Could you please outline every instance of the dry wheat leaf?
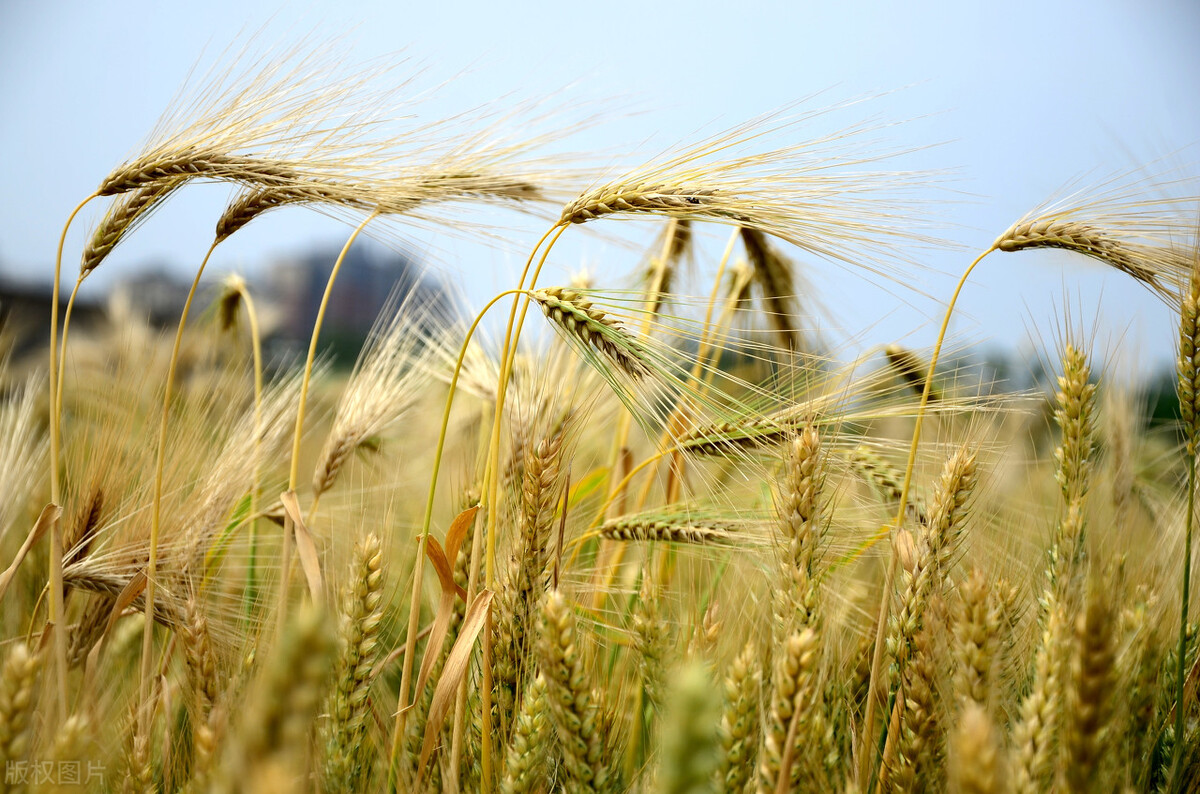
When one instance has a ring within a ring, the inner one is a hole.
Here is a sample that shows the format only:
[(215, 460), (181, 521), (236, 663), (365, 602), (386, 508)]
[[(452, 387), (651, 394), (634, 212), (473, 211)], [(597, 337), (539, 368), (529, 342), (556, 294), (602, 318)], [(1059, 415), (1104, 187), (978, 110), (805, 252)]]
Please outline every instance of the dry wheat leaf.
[(294, 490), (290, 490), (280, 495), (280, 499), (288, 515), (292, 519), (295, 529), (296, 548), (314, 603), (319, 602), (323, 589), (323, 585), (318, 552), (311, 534), (301, 518), (300, 508)]
[[(110, 612), (103, 634), (88, 653), (85, 664), (84, 678), (89, 684), (93, 681), (98, 659), (116, 622), (125, 610), (129, 608), (145, 589), (148, 580), (145, 570), (139, 570), (126, 585), (116, 599)], [(84, 691), (92, 691), (90, 686), (85, 685)]]
[(479, 508), (475, 506), (461, 512), (452, 523), (446, 537), (447, 547), (446, 552), (432, 535), (427, 538), (426, 552), (437, 573), (442, 591), (434, 623), (423, 655), (413, 699), (414, 703), (423, 691), (433, 665), (443, 646), (453, 614), (455, 598), (466, 600), (466, 592), (454, 582), (451, 560), (457, 556), (458, 550)]
[[(455, 518), (447, 532), (445, 547), (447, 559), (452, 561), (456, 558), (462, 543), (480, 508), (476, 505), (465, 509)], [(465, 599), (465, 594), (461, 597)]]
[(426, 553), (437, 572), (442, 590), (434, 622), (422, 659), (413, 697), (414, 705), (423, 690), (436, 658), (440, 653), (452, 618), (455, 599), (461, 594), (465, 601), (465, 593), (454, 583), (452, 572), (440, 544), (431, 536), (426, 541)]
[(61, 516), (62, 507), (49, 502), (42, 510), (34, 525), (16, 555), (11, 565), (0, 576), (0, 599), (2, 599), (16, 572), (32, 547)]
[(490, 590), (480, 592), (469, 608), (462, 625), (459, 635), (449, 653), (441, 677), (437, 683), (427, 719), (427, 724), (418, 766), (418, 774), (422, 777), (433, 749), (434, 742), (439, 733), (459, 684), (467, 671), (472, 646), (483, 627), (493, 594)]

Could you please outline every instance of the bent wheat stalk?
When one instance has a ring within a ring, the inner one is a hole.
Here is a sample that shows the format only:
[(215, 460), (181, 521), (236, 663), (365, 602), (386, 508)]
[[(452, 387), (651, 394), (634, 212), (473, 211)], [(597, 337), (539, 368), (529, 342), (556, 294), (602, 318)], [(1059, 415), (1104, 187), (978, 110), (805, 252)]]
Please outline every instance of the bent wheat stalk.
[[(57, 248), (51, 298), (49, 379), (49, 400), (50, 468), (51, 502), (61, 504), (61, 494), (59, 474), (60, 458), (60, 423), (56, 412), (59, 400), (57, 395), (62, 383), (58, 377), (58, 321), (62, 257), (66, 235), (75, 217), (99, 193), (92, 193), (82, 200), (70, 213), (62, 229)], [(50, 529), (49, 578), (50, 598), (48, 608), (48, 621), (56, 627), (61, 624), (64, 611), (62, 580), (62, 546), (61, 529), (58, 521), (54, 521)], [(57, 725), (65, 722), (67, 715), (67, 667), (65, 638), (62, 631), (54, 631), (51, 638), (55, 672), (54, 678), (57, 697), (55, 715)]]
[[(288, 490), (294, 492), (299, 482), (300, 450), (309, 388), (321, 329), (334, 285), (349, 249), (368, 224), (379, 216), (380, 212), (376, 210), (369, 214), (356, 226), (339, 253), (329, 276), (315, 320), (306, 357), (297, 407), (295, 428), (291, 453)], [(281, 559), (281, 571), (278, 624), (282, 628), (286, 623), (288, 607), (288, 589), (292, 553), (293, 535), (295, 527), (290, 513), (285, 513)], [(423, 547), (418, 552), (423, 555)]]
[[(146, 573), (147, 581), (144, 595), (145, 609), (140, 676), (140, 701), (139, 716), (148, 720), (152, 717), (152, 710), (147, 707), (152, 690), (153, 654), (154, 604), (157, 580), (157, 569), (161, 523), (161, 508), (170, 407), (182, 339), (190, 309), (201, 278), (217, 243), (213, 242), (197, 270), (185, 302), (176, 331), (165, 381), (156, 455), (152, 502), (151, 525)], [(147, 735), (150, 727), (147, 721), (138, 729)]]

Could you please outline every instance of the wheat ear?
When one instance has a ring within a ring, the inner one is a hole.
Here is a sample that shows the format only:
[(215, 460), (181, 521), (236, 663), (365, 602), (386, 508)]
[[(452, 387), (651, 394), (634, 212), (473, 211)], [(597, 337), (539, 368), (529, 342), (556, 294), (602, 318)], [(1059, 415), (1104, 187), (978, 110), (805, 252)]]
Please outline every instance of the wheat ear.
[(815, 623), (817, 618), (819, 566), (827, 523), (822, 513), (821, 496), (827, 469), (819, 434), (814, 423), (805, 426), (786, 449), (782, 476), (777, 485), (776, 507), (779, 518), (779, 550), (781, 581), (775, 604), (777, 637)]
[[(818, 740), (826, 731), (825, 718), (818, 678), (819, 650), (819, 634), (811, 627), (807, 627), (787, 637), (781, 645), (772, 677), (768, 711), (759, 750), (757, 789), (761, 794), (794, 789), (812, 770), (811, 758), (820, 754)], [(819, 782), (810, 779), (810, 785)]]
[(1003, 794), (1008, 791), (1006, 771), (997, 727), (983, 706), (974, 702), (965, 706), (949, 741), (949, 791), (953, 794)]
[(1184, 432), (1187, 473), (1187, 490), (1183, 568), (1180, 605), (1181, 611), (1176, 679), (1176, 715), (1175, 722), (1176, 754), (1174, 765), (1176, 772), (1182, 771), (1182, 753), (1184, 729), (1184, 665), (1190, 597), (1190, 579), (1197, 471), (1197, 448), (1200, 441), (1200, 318), (1200, 249), (1195, 256), (1189, 286), (1182, 302), (1177, 367), (1177, 389)]
[(574, 290), (560, 287), (550, 287), (533, 290), (528, 293), (531, 299), (538, 303), (547, 317), (571, 338), (578, 339), (585, 348), (597, 351), (632, 378), (639, 379), (650, 374), (647, 352), (639, 341), (615, 320)]
[(947, 460), (936, 488), (930, 511), (930, 522), (920, 539), (914, 570), (907, 574), (908, 582), (900, 601), (900, 606), (888, 633), (888, 650), (894, 662), (891, 679), (893, 689), (901, 682), (916, 639), (925, 624), (925, 612), (928, 605), (941, 591), (963, 529), (967, 503), (976, 482), (975, 454), (963, 446)]
[(660, 773), (656, 790), (667, 794), (699, 794), (712, 791), (719, 758), (719, 700), (703, 664), (693, 663), (680, 672), (669, 696), (669, 704), (662, 731)]
[[(884, 350), (889, 366), (896, 374), (902, 380), (915, 392), (918, 397), (925, 393), (926, 365), (917, 354), (912, 351), (895, 344), (890, 344)], [(940, 394), (935, 387), (930, 386), (928, 402), (936, 402), (940, 400)]]
[(508, 574), (501, 588), (493, 622), (495, 627), (494, 658), (494, 678), (499, 697), (498, 704), (502, 714), (513, 714), (521, 708), (517, 697), (525, 685), (522, 679), (533, 642), (534, 616), (544, 590), (555, 508), (562, 486), (560, 476), (564, 437), (561, 431), (540, 442), (526, 456), (522, 483), (517, 537)]
[(692, 521), (688, 522), (656, 519), (652, 517), (625, 516), (612, 519), (604, 523), (599, 529), (600, 537), (605, 539), (626, 542), (667, 542), (702, 545), (728, 545), (734, 543), (737, 537), (730, 527)]
[[(849, 456), (849, 461), (852, 467), (866, 482), (872, 491), (889, 506), (893, 508), (898, 505), (905, 494), (903, 483), (903, 473), (897, 471), (868, 447), (860, 445)], [(922, 496), (909, 492), (905, 499), (907, 516), (922, 526), (927, 526), (929, 521), (927, 503)]]
[(956, 663), (954, 679), (954, 692), (960, 704), (975, 703), (985, 708), (990, 706), (993, 692), (997, 690), (995, 676), (997, 667), (1002, 605), (999, 598), (995, 597), (981, 568), (975, 567), (959, 585), (953, 627), (953, 657)]
[(201, 774), (206, 770), (215, 750), (216, 735), (210, 722), (211, 714), (219, 696), (218, 671), (209, 633), (207, 620), (193, 594), (186, 602), (186, 622), (180, 635), (183, 645), (188, 674), (194, 694), (194, 703), (192, 724), (197, 773)]
[(1050, 607), (1035, 658), (1032, 688), (1020, 705), (1019, 718), (1013, 729), (1014, 777), (1014, 790), (1020, 794), (1031, 794), (1045, 790), (1046, 784), (1059, 734), (1061, 702), (1066, 649), (1070, 634), (1064, 609), (1055, 602)]
[(717, 777), (717, 790), (729, 794), (743, 794), (753, 773), (759, 730), (759, 703), (762, 684), (762, 674), (757, 651), (752, 643), (748, 643), (733, 662), (725, 678), (725, 691), (726, 703), (721, 724), (721, 760)]
[(326, 754), (325, 779), (328, 786), (341, 787), (346, 791), (362, 790), (371, 766), (363, 761), (371, 749), (366, 733), (372, 672), (380, 653), (379, 634), (383, 616), (383, 589), (382, 552), (380, 538), (372, 532), (364, 537), (356, 547), (349, 580), (352, 584), (344, 602), (340, 641), (341, 653), (337, 666), (337, 678), (333, 693)]
[(34, 714), (35, 692), (40, 665), (40, 657), (30, 651), (26, 643), (18, 642), (12, 646), (0, 671), (0, 760), (6, 769), (12, 764), (23, 760), (29, 745), (31, 720)]
[(1040, 248), (1055, 248), (1069, 251), (1096, 259), (1138, 280), (1160, 295), (1169, 292), (1144, 252), (1133, 248), (1112, 232), (1090, 223), (1059, 218), (1044, 218), (1019, 222), (1006, 231), (995, 243), (995, 248), (1001, 251), (1012, 252)]
[(84, 278), (102, 263), (124, 237), (146, 219), (154, 209), (184, 183), (181, 179), (166, 179), (137, 188), (122, 195), (114, 201), (86, 243), (82, 254), (79, 278)]
[(1102, 770), (1106, 757), (1107, 731), (1114, 705), (1112, 697), (1115, 689), (1115, 642), (1112, 610), (1105, 595), (1095, 588), (1075, 621), (1074, 640), (1066, 702), (1066, 730), (1058, 771), (1059, 786), (1068, 791), (1092, 791), (1096, 781), (1105, 779)]
[(598, 708), (578, 644), (576, 620), (563, 595), (557, 591), (550, 591), (542, 602), (540, 634), (537, 647), (539, 664), (546, 679), (548, 703), (567, 777), (563, 782), (568, 791), (585, 792), (605, 792), (615, 788), (604, 736), (598, 724)]
[(224, 792), (263, 790), (282, 776), (292, 777), (308, 755), (311, 731), (324, 695), (334, 647), (325, 619), (318, 607), (308, 607), (298, 611), (291, 623), (283, 629), (274, 656), (248, 700), (237, 736), (228, 743), (214, 790)]
[(905, 670), (905, 678), (897, 695), (896, 711), (887, 739), (880, 779), (881, 790), (899, 792), (927, 790), (937, 770), (935, 763), (939, 751), (936, 695), (937, 661), (934, 656), (932, 626), (926, 626), (916, 638), (912, 656)]
[(538, 791), (550, 756), (549, 747), (552, 738), (547, 703), (548, 689), (545, 677), (539, 674), (531, 682), (522, 700), (520, 710), (516, 718), (505, 761), (501, 791), (505, 794), (533, 794)]
[(660, 247), (661, 251), (660, 255), (651, 259), (646, 278), (647, 286), (646, 291), (647, 299), (645, 307), (646, 321), (642, 330), (647, 331), (650, 320), (661, 308), (667, 296), (671, 291), (681, 262), (692, 248), (693, 240), (693, 229), (690, 221), (670, 218), (664, 231)]
[(771, 245), (766, 234), (755, 229), (742, 227), (741, 234), (747, 257), (753, 268), (753, 279), (761, 289), (768, 322), (776, 332), (781, 349), (795, 351), (801, 348), (801, 332), (794, 320), (797, 313), (794, 264)]
[(96, 192), (101, 196), (117, 195), (144, 187), (172, 183), (181, 184), (186, 181), (198, 178), (227, 180), (268, 187), (286, 187), (295, 184), (298, 178), (296, 169), (289, 163), (270, 159), (200, 150), (182, 150), (158, 154), (151, 154), (117, 169), (102, 181)]

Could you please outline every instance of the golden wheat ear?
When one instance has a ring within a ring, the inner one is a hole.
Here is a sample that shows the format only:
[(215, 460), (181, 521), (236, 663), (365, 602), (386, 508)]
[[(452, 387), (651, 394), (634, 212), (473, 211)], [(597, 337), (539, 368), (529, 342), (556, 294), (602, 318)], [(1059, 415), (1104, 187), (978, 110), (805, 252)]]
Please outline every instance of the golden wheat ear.
[(183, 183), (183, 179), (164, 179), (124, 193), (113, 202), (85, 245), (81, 259), (80, 278), (84, 277), (100, 265), (121, 241), (149, 217)]
[(998, 237), (992, 247), (1001, 251), (1012, 252), (1046, 248), (1065, 250), (1085, 256), (1122, 272), (1145, 286), (1170, 305), (1178, 307), (1182, 293), (1186, 292), (1192, 267), (1191, 251), (1186, 244), (1197, 201), (1195, 197), (1148, 199), (1134, 198), (1129, 190), (1097, 191), (1095, 198), (1080, 194), (1036, 210), (1016, 222)]
[(560, 287), (550, 287), (530, 291), (530, 296), (542, 309), (545, 314), (567, 339), (583, 349), (598, 352), (631, 378), (640, 379), (649, 375), (651, 371), (648, 353), (642, 344), (633, 334), (622, 327), (619, 322), (594, 305), (584, 296), (573, 290)]
[(585, 223), (608, 217), (664, 216), (683, 221), (705, 221), (737, 226), (783, 240), (839, 264), (897, 278), (917, 265), (906, 261), (903, 269), (895, 265), (900, 242), (928, 244), (933, 241), (915, 230), (927, 225), (923, 219), (925, 212), (909, 195), (914, 186), (931, 184), (934, 176), (913, 171), (870, 171), (862, 167), (887, 161), (894, 153), (866, 153), (865, 127), (847, 129), (806, 142), (757, 152), (749, 148), (787, 132), (794, 132), (795, 121), (759, 118), (693, 145), (682, 147), (585, 191), (564, 206), (559, 219), (560, 225)]

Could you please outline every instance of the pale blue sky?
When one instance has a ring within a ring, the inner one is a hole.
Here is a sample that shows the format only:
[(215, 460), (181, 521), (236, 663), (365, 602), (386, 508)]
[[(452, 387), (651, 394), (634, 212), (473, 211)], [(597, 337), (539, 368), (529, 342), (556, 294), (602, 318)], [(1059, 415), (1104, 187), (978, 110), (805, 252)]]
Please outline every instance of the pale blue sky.
[[(535, 97), (562, 90), (573, 101), (610, 101), (610, 107), (638, 110), (578, 135), (575, 147), (649, 154), (824, 91), (817, 105), (883, 92), (862, 114), (885, 120), (916, 119), (887, 133), (898, 147), (942, 143), (917, 157), (923, 166), (953, 169), (960, 202), (934, 195), (961, 251), (927, 256), (934, 268), (957, 272), (1011, 222), (1070, 183), (1147, 165), (1196, 179), (1200, 172), (1200, 4), (1183, 0), (969, 3), (624, 3), (303, 3), (305, 4), (2, 1), (0, 9), (0, 269), (25, 278), (48, 278), (58, 231), (69, 210), (141, 142), (205, 48), (218, 52), (241, 33), (267, 23), (266, 41), (285, 39), (289, 31), (349, 32), (351, 61), (403, 51), (441, 79), (467, 70), (430, 108), (464, 109), (500, 96)], [(1164, 308), (1123, 279), (1050, 253), (994, 256), (967, 290), (955, 328), (963, 340), (1019, 346), (1031, 326), (1046, 334), (1066, 299), (1089, 328), (1099, 316), (1098, 347), (1118, 336), (1140, 343), (1147, 359), (1169, 359), (1174, 331)], [(97, 270), (93, 289), (149, 260), (191, 267), (206, 247), (229, 189), (200, 186), (178, 196)], [(880, 344), (908, 334), (912, 345), (931, 340), (935, 302), (896, 288), (872, 289), (814, 261), (823, 301), (847, 332), (869, 327), (865, 341)], [(298, 209), (260, 220), (225, 244), (210, 267), (214, 276), (318, 243), (333, 246), (345, 236), (341, 225)], [(439, 269), (461, 282), (476, 304), (510, 284), (517, 254), (415, 232), (413, 247), (434, 253)], [(571, 234), (554, 258), (564, 272), (584, 263), (625, 272), (638, 257), (591, 235)], [(68, 269), (74, 267), (85, 230), (103, 209), (98, 203), (69, 238)], [(953, 278), (917, 275), (923, 292), (947, 297)], [(540, 225), (526, 223), (514, 232), (518, 247), (535, 241)], [(655, 229), (625, 224), (615, 231), (644, 241)]]

